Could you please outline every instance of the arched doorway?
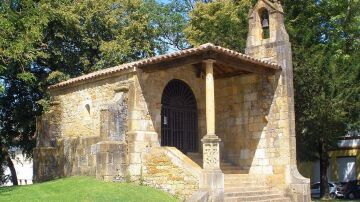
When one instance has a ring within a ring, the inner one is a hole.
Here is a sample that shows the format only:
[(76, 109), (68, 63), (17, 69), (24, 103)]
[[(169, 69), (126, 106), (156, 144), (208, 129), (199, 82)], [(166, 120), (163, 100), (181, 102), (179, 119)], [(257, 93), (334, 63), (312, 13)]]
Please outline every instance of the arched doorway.
[(164, 89), (162, 96), (161, 123), (161, 146), (172, 146), (177, 148), (184, 153), (191, 152), (197, 152), (197, 140), (198, 136), (197, 132), (198, 128), (197, 111), (197, 105), (195, 97), (190, 87), (184, 82), (180, 80), (174, 79), (169, 82)]

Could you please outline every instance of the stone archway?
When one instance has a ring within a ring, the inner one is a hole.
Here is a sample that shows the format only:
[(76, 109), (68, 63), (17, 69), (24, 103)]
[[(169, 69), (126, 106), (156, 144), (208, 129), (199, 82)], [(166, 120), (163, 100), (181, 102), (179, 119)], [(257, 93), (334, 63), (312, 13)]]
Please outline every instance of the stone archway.
[(184, 153), (191, 152), (198, 152), (198, 122), (197, 103), (194, 94), (189, 86), (184, 82), (180, 80), (174, 79), (168, 83), (164, 89), (161, 102), (162, 106), (161, 111), (161, 146), (170, 146), (175, 147)]

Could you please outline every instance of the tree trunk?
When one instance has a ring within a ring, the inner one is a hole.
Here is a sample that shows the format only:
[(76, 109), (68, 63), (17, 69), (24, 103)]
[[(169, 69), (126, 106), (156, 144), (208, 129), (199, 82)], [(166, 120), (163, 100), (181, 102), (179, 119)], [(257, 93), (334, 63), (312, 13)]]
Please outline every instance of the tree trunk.
[(12, 183), (14, 186), (18, 185), (18, 181), (16, 171), (13, 163), (7, 149), (3, 149), (3, 152), (9, 168), (11, 173), (11, 179)]
[(320, 194), (321, 198), (326, 199), (330, 199), (329, 190), (328, 179), (327, 175), (327, 171), (329, 163), (329, 158), (327, 148), (327, 146), (323, 140), (320, 140), (319, 148), (320, 160)]

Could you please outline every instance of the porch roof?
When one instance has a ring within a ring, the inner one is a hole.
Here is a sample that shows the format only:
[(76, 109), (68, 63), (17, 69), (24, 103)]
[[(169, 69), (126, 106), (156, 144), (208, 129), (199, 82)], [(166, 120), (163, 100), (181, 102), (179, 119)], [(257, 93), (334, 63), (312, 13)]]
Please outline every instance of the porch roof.
[(50, 86), (49, 89), (53, 89), (63, 87), (81, 82), (86, 82), (103, 78), (111, 77), (112, 74), (123, 71), (132, 69), (135, 70), (138, 68), (146, 72), (151, 72), (187, 65), (192, 65), (198, 69), (200, 73), (205, 72), (205, 68), (203, 64), (203, 60), (214, 60), (214, 79), (235, 76), (241, 74), (251, 73), (266, 74), (273, 74), (277, 71), (281, 70), (281, 66), (270, 62), (254, 58), (250, 56), (225, 48), (208, 43), (199, 46), (199, 47), (183, 50), (172, 53), (144, 59), (134, 62), (128, 63), (98, 71), (78, 77)]

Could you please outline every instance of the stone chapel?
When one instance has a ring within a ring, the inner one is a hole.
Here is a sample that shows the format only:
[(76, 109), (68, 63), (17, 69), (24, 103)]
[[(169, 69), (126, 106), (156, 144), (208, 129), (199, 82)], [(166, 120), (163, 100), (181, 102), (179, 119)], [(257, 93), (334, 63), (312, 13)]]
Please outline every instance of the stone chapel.
[(288, 201), (303, 202), (310, 201), (310, 181), (300, 175), (297, 169), (292, 59), (291, 45), (284, 24), (284, 12), (279, 2), (272, 0), (259, 0), (249, 14), (249, 29), (245, 54), (234, 51), (208, 43), (201, 46), (137, 61), (98, 71), (62, 82), (49, 87), (51, 98), (51, 108), (37, 119), (37, 144), (34, 150), (34, 180), (38, 182), (56, 178), (77, 175), (96, 176), (99, 180), (139, 183), (161, 189), (170, 193), (185, 201)]

